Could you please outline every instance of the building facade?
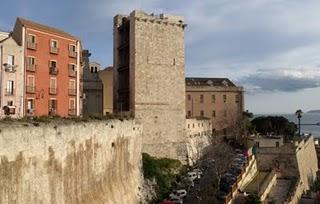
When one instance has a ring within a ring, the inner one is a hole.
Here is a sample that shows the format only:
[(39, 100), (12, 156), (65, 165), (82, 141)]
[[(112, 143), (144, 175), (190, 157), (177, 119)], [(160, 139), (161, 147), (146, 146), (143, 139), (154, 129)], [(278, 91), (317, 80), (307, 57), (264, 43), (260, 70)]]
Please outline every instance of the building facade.
[(114, 18), (114, 109), (118, 112), (128, 112), (134, 116), (143, 126), (143, 151), (155, 156), (162, 157), (177, 158), (182, 161), (186, 160), (186, 152), (185, 137), (186, 133), (185, 126), (186, 122), (185, 115), (185, 83), (184, 60), (185, 56), (184, 47), (184, 30), (185, 26), (183, 17), (164, 14), (157, 16), (152, 14), (150, 15), (142, 11), (134, 11), (128, 16), (117, 15)]
[(5, 36), (3, 32), (0, 42), (0, 63), (1, 67), (0, 74), (0, 84), (1, 82), (0, 91), (0, 106), (1, 108), (0, 113), (0, 117), (10, 116), (14, 118), (23, 117), (23, 105), (24, 97), (23, 99), (24, 72), (23, 59), (22, 54), (23, 50), (21, 45), (20, 47), (8, 32)]
[(103, 85), (101, 80), (99, 77), (99, 71), (101, 70), (101, 66), (99, 63), (95, 62), (90, 62), (89, 58), (91, 55), (88, 50), (84, 50), (83, 53), (84, 64), (83, 73), (83, 90), (85, 97), (83, 107), (83, 114), (86, 115), (101, 115), (103, 112)]
[(44, 25), (21, 18), (18, 18), (12, 33), (13, 38), (22, 49), (21, 60), (21, 68), (24, 74), (23, 95), (24, 95), (23, 106), (23, 115), (29, 116), (58, 115), (65, 117), (72, 116), (79, 116), (81, 113), (81, 99), (82, 91), (80, 87), (81, 61), (81, 44), (79, 40), (73, 36), (61, 30)]
[(106, 69), (102, 70), (99, 72), (99, 76), (103, 84), (103, 114), (105, 115), (113, 113), (113, 67), (107, 67)]
[(242, 118), (242, 114), (244, 109), (244, 97), (243, 92), (244, 92), (242, 87), (238, 87), (232, 82), (228, 79), (224, 78), (186, 78), (186, 114), (187, 118), (192, 117), (204, 117), (211, 118), (212, 122), (213, 134), (216, 135), (233, 136), (238, 134), (240, 123)]

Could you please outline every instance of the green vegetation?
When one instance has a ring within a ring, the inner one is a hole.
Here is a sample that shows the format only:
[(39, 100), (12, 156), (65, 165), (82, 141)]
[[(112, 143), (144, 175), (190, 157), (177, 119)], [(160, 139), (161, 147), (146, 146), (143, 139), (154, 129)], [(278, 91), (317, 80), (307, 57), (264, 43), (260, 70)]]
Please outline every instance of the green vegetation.
[(72, 122), (84, 122), (102, 120), (118, 119), (121, 120), (131, 119), (132, 117), (131, 115), (113, 114), (110, 114), (106, 115), (92, 115), (80, 117), (62, 117), (57, 115), (51, 116), (28, 116), (21, 118), (16, 119), (8, 116), (0, 120), (0, 122), (7, 123), (17, 122), (28, 123), (34, 124), (35, 126), (39, 126), (40, 123), (61, 122), (71, 121)]
[(292, 139), (297, 131), (297, 127), (295, 123), (291, 122), (290, 122), (285, 118), (281, 116), (270, 116), (264, 117), (258, 117), (254, 119), (250, 122), (255, 126), (256, 131), (262, 134), (268, 134), (272, 133), (276, 135), (283, 135), (287, 137), (288, 139)]
[(172, 185), (174, 181), (176, 181), (179, 176), (179, 174), (184, 170), (183, 166), (179, 160), (164, 158), (160, 158), (160, 159), (153, 157), (146, 153), (143, 153), (142, 156), (144, 177), (151, 180), (154, 179), (156, 180), (158, 189), (156, 189), (158, 196), (158, 200), (160, 200), (164, 199), (169, 192)]
[(320, 191), (320, 180), (317, 179), (312, 186), (311, 189), (313, 192), (317, 192)]
[(252, 194), (248, 196), (247, 196), (245, 200), (245, 204), (261, 204), (261, 201), (258, 195), (256, 194)]
[(251, 120), (253, 117), (253, 113), (252, 113), (247, 110), (244, 112), (243, 113), (243, 122), (245, 129), (245, 135), (249, 134), (247, 133), (251, 134), (255, 134), (256, 132), (255, 126), (252, 124)]

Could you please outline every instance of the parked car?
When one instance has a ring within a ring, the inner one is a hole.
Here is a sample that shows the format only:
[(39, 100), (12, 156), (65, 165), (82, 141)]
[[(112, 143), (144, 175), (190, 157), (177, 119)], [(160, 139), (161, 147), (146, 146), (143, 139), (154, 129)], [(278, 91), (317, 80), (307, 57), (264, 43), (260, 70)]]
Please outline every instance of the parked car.
[(219, 186), (219, 189), (224, 192), (227, 193), (229, 193), (231, 189), (232, 184), (230, 183), (221, 182)]
[(160, 204), (183, 204), (183, 201), (181, 199), (175, 198), (171, 198), (173, 199), (166, 199)]
[(202, 172), (200, 169), (194, 169), (194, 170), (187, 173), (187, 175), (189, 179), (189, 180), (194, 181), (196, 179), (200, 179), (203, 173)]
[(187, 195), (187, 191), (184, 189), (179, 189), (181, 190), (176, 190), (172, 191), (172, 192), (169, 196), (170, 199), (176, 198), (180, 199), (185, 197)]
[(227, 193), (222, 191), (218, 191), (216, 194), (216, 198), (221, 201), (224, 201), (227, 195)]

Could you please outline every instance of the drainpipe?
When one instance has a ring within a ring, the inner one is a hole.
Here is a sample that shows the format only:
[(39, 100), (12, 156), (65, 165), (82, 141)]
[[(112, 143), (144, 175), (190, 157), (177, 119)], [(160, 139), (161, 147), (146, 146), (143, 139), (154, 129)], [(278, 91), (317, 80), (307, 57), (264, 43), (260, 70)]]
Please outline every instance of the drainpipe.
[(81, 55), (80, 50), (80, 41), (77, 41), (77, 75), (76, 92), (76, 115), (79, 116), (80, 116), (80, 53)]
[(25, 107), (26, 95), (26, 82), (27, 84), (26, 77), (26, 71), (25, 60), (26, 46), (26, 31), (25, 27), (22, 27), (22, 45), (21, 66), (22, 78), (24, 83), (22, 84), (20, 100), (20, 117), (24, 117), (26, 112), (25, 110), (26, 106)]

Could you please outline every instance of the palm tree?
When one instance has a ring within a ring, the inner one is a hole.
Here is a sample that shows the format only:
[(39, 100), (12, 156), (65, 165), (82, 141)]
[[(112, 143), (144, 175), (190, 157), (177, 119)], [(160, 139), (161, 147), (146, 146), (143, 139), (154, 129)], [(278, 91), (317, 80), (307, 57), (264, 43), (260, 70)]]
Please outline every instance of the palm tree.
[(298, 125), (299, 137), (301, 134), (301, 127), (300, 129), (301, 124), (300, 121), (303, 113), (301, 109), (300, 109), (296, 111), (295, 114), (297, 116), (298, 120)]

